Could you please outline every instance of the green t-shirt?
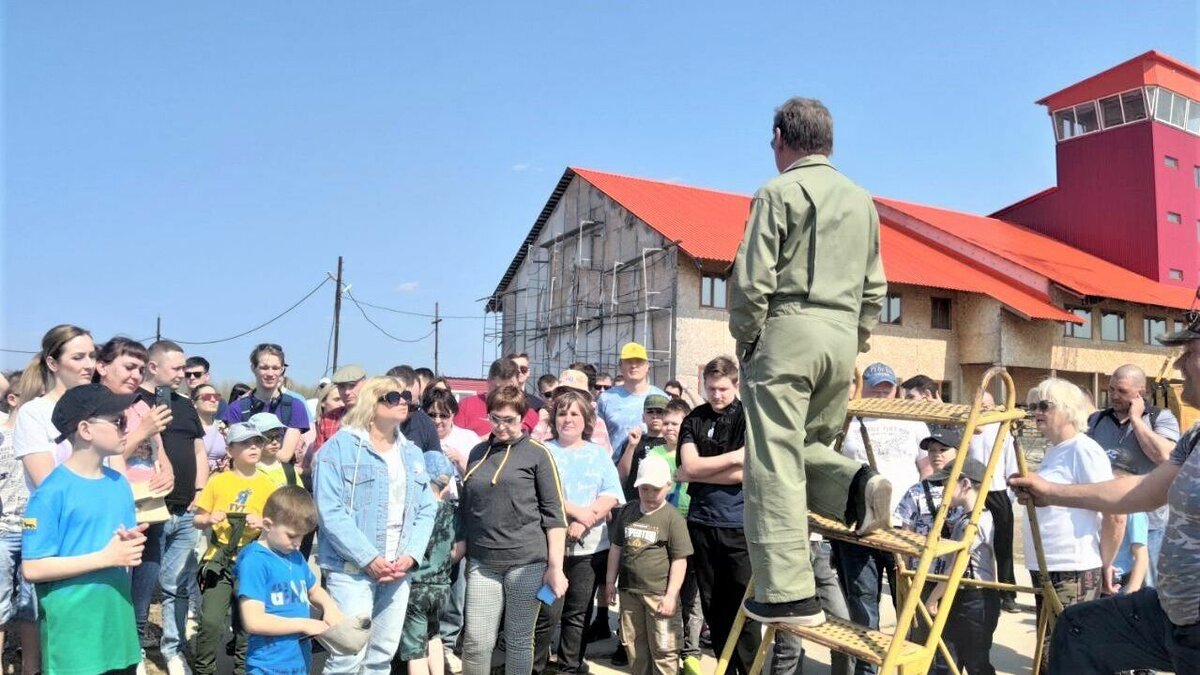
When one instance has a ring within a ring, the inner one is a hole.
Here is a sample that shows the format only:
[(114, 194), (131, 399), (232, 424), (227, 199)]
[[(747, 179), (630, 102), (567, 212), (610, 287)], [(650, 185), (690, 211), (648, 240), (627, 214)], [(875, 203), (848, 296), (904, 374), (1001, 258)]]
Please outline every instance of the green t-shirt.
[(414, 572), (410, 576), (412, 584), (440, 584), (449, 585), (452, 567), (451, 555), (456, 533), (457, 508), (454, 503), (441, 500), (438, 504), (431, 536), (425, 558)]
[(668, 503), (649, 515), (642, 513), (640, 502), (633, 502), (623, 508), (617, 520), (616, 527), (610, 529), (612, 545), (622, 547), (619, 585), (622, 590), (637, 593), (658, 595), (666, 592), (671, 561), (690, 556), (693, 552), (685, 519)]
[[(668, 501), (674, 505), (679, 514), (686, 519), (691, 499), (688, 493), (688, 482), (676, 482), (668, 496)], [(672, 452), (664, 445), (652, 449), (651, 454), (659, 456), (666, 460), (674, 476), (678, 468), (678, 451)]]

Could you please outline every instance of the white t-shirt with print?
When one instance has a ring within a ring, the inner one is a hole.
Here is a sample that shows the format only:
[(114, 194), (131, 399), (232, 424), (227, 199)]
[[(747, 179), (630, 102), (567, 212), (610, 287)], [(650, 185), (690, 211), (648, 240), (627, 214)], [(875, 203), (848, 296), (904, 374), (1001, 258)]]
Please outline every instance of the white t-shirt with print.
[[(1082, 571), (1101, 567), (1100, 542), (1101, 514), (1096, 511), (1058, 506), (1038, 507), (1036, 511), (1048, 571)], [(1037, 473), (1046, 480), (1058, 484), (1088, 484), (1111, 480), (1113, 476), (1109, 458), (1099, 444), (1085, 434), (1081, 433), (1048, 449)], [(1027, 570), (1036, 570), (1038, 564), (1034, 551), (1031, 528), (1027, 526), (1022, 529)]]
[[(928, 454), (919, 448), (919, 442), (931, 435), (927, 424), (915, 421), (866, 418), (865, 423), (877, 465), (876, 470), (892, 483), (892, 499), (889, 513), (894, 513), (909, 486), (917, 484), (921, 479), (916, 462)], [(843, 454), (850, 458), (863, 463), (869, 463), (862, 437), (859, 419), (854, 417), (849, 425), (842, 449)]]

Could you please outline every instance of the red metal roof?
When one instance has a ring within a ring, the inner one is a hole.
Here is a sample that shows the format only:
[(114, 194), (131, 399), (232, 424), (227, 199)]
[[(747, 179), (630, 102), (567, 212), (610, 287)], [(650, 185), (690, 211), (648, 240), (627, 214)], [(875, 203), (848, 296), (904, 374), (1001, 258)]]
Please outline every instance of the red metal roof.
[(728, 263), (732, 261), (740, 243), (749, 211), (750, 198), (745, 195), (571, 167), (573, 172), (615, 200), (623, 207), (648, 224), (669, 240), (680, 242), (680, 248), (691, 257), (701, 260)]
[(1046, 105), (1051, 111), (1082, 102), (1110, 95), (1143, 85), (1158, 85), (1177, 92), (1194, 99), (1200, 98), (1200, 72), (1188, 64), (1156, 51), (1151, 50), (1038, 100), (1037, 104)]
[(477, 378), (453, 377), (446, 377), (445, 379), (452, 392), (470, 392), (475, 394), (486, 393), (488, 384), (487, 379)]
[(876, 202), (889, 206), (945, 232), (1025, 267), (1080, 295), (1110, 298), (1143, 304), (1182, 309), (1190, 309), (1196, 291), (1160, 283), (1029, 229), (994, 218), (877, 197)]
[[(732, 262), (743, 235), (751, 197), (743, 195), (572, 167), (575, 173), (605, 193), (669, 240), (680, 242), (680, 249), (694, 258), (727, 264)], [(996, 299), (1020, 314), (1033, 318), (1075, 322), (1077, 318), (1054, 306), (1048, 298), (993, 273), (885, 221), (881, 226), (881, 248), (886, 275), (890, 282), (984, 294)]]

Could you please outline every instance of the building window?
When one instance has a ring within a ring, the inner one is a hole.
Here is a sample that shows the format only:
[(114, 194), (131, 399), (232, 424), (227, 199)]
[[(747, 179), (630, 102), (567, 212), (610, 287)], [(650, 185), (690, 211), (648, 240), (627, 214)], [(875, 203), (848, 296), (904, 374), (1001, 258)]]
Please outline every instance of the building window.
[(1173, 269), (1169, 269), (1169, 273), (1168, 275), (1170, 280), (1179, 281), (1183, 281), (1183, 274), (1182, 270), (1171, 268)]
[(1100, 125), (1095, 102), (1089, 102), (1075, 107), (1075, 115), (1077, 128), (1079, 134), (1085, 134), (1100, 130)]
[(1189, 100), (1185, 127), (1187, 131), (1196, 134), (1200, 134), (1200, 102)]
[(1185, 322), (1179, 319), (1175, 319), (1173, 322), (1173, 332), (1178, 332), (1182, 331), (1185, 327)]
[(947, 298), (931, 297), (931, 328), (936, 329), (951, 330), (951, 300)]
[(1167, 222), (1174, 224), (1181, 224), (1181, 214), (1173, 212), (1167, 212)]
[(703, 275), (701, 282), (701, 306), (719, 309), (723, 309), (727, 308), (728, 293), (727, 288), (727, 282), (725, 278), (713, 275)]
[(898, 294), (893, 294), (889, 293), (884, 301), (880, 319), (881, 324), (901, 325), (901, 296)]
[(1178, 159), (1174, 157), (1168, 156), (1164, 156), (1164, 164), (1167, 168), (1174, 169), (1178, 169)]
[(1099, 103), (1103, 125), (1107, 128), (1120, 125), (1124, 123), (1124, 119), (1120, 97), (1116, 95), (1099, 100)]
[(1143, 320), (1143, 340), (1145, 345), (1157, 345), (1156, 338), (1167, 332), (1167, 323), (1166, 319), (1146, 316)]
[(1194, 178), (1194, 184), (1197, 189), (1200, 189), (1200, 166), (1194, 166), (1194, 172), (1193, 170)]
[(1121, 101), (1124, 114), (1124, 121), (1128, 123), (1148, 118), (1145, 99), (1141, 89), (1124, 92), (1121, 96)]
[(1084, 308), (1067, 308), (1068, 312), (1073, 314), (1082, 320), (1083, 324), (1064, 322), (1064, 336), (1087, 340), (1092, 339), (1092, 312)]
[(1112, 342), (1124, 342), (1126, 337), (1125, 324), (1125, 314), (1120, 312), (1112, 312), (1106, 311), (1101, 313), (1101, 340)]

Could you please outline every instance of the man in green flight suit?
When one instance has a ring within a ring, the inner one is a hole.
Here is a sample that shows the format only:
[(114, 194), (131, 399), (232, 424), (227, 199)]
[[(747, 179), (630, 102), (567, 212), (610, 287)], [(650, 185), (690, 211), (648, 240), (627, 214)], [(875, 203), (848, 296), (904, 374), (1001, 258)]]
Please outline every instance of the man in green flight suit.
[(831, 166), (832, 118), (825, 106), (815, 99), (792, 98), (775, 111), (772, 146), (779, 174), (756, 193), (733, 270), (729, 325), (743, 365), (741, 391), (747, 422), (745, 469), (745, 529), (755, 582), (755, 597), (745, 603), (747, 614), (757, 621), (814, 626), (825, 621), (816, 592), (809, 555), (807, 509), (856, 526), (861, 534), (889, 524), (891, 484), (865, 466), (831, 449), (843, 426), (856, 354), (866, 351), (887, 290), (879, 252), (879, 222), (871, 196)]

